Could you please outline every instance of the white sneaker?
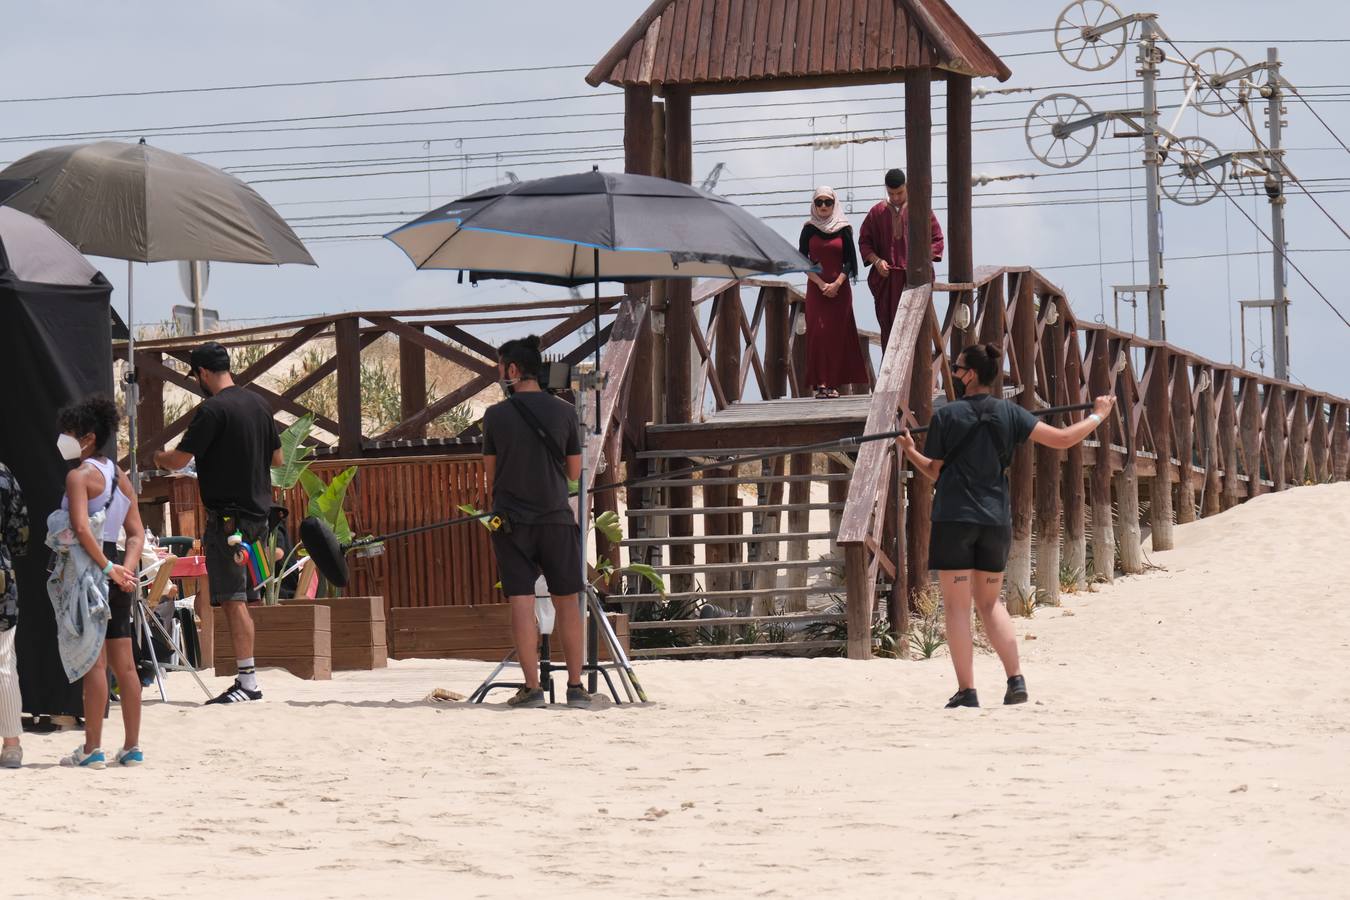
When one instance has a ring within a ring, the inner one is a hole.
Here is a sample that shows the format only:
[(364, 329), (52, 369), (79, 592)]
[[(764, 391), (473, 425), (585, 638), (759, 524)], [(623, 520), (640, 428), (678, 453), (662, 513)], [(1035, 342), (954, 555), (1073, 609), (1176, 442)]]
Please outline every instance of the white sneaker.
[(100, 770), (105, 768), (106, 760), (103, 751), (97, 748), (86, 755), (81, 745), (71, 754), (61, 759), (59, 764), (63, 767), (87, 768)]

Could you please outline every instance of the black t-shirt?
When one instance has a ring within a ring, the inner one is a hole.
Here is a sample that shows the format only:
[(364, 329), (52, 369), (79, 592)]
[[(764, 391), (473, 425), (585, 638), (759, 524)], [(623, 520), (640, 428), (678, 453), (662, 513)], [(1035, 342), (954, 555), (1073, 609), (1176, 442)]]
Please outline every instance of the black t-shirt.
[[(493, 489), (494, 511), (505, 513), (510, 520), (524, 524), (576, 524), (576, 517), (568, 503), (568, 484), (565, 472), (533, 427), (508, 400), (488, 408), (483, 420), (484, 455), (497, 458)], [(514, 401), (525, 405), (566, 456), (580, 455), (581, 449), (577, 412), (572, 405), (545, 392), (516, 392)]]
[[(1010, 458), (1013, 449), (1028, 438), (1038, 421), (1030, 412), (1011, 402), (986, 395), (976, 395), (944, 405), (936, 412), (931, 420), (923, 455), (945, 461), (936, 485), (932, 521), (955, 522), (998, 526), (1011, 524), (1008, 480), (999, 454), (1002, 448)], [(953, 461), (945, 458), (977, 427), (980, 431), (971, 435)], [(981, 413), (991, 413), (993, 421), (986, 425), (978, 424)]]
[(177, 449), (195, 456), (200, 491), (203, 503), (210, 511), (225, 512), (230, 510), (266, 519), (272, 505), (270, 466), (273, 452), (281, 446), (271, 408), (261, 397), (240, 387), (232, 386), (201, 403)]

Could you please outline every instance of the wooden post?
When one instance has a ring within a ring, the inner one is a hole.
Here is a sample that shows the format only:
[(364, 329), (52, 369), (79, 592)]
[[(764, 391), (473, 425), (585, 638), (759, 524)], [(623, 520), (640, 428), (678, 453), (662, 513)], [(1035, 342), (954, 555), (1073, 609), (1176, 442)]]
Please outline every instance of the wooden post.
[(790, 322), (788, 313), (789, 295), (786, 288), (760, 288), (764, 292), (765, 372), (769, 395), (768, 400), (788, 397), (788, 354)]
[[(971, 77), (947, 73), (946, 80), (947, 112), (947, 207), (946, 256), (948, 264), (947, 281), (955, 283), (972, 282), (974, 277), (972, 214), (972, 150)], [(970, 342), (971, 331), (952, 328), (950, 352), (953, 358)], [(974, 296), (965, 291), (953, 291), (949, 296), (949, 304), (970, 302), (973, 313)]]
[(1331, 464), (1331, 481), (1343, 481), (1350, 478), (1350, 422), (1347, 421), (1350, 416), (1350, 405), (1343, 403), (1334, 403), (1329, 418), (1329, 426), (1331, 430), (1330, 446)]
[(1171, 387), (1171, 413), (1176, 443), (1176, 455), (1178, 459), (1178, 477), (1177, 505), (1175, 511), (1177, 524), (1186, 523), (1196, 520), (1196, 494), (1193, 467), (1195, 428), (1195, 412), (1191, 397), (1190, 365), (1186, 359), (1178, 357), (1173, 368)]
[(1238, 464), (1239, 441), (1237, 408), (1235, 392), (1237, 386), (1231, 372), (1225, 372), (1221, 380), (1216, 377), (1216, 401), (1219, 405), (1217, 432), (1217, 442), (1223, 471), (1220, 504), (1222, 510), (1230, 509), (1238, 504), (1239, 469)]
[[(653, 334), (650, 361), (651, 421), (664, 424), (666, 413), (665, 387), (666, 355), (665, 323), (668, 310), (666, 280), (651, 282), (651, 327)], [(666, 158), (666, 123), (664, 102), (653, 102), (651, 109), (652, 127), (653, 132), (651, 174), (657, 177), (665, 177), (667, 173)]]
[(1171, 488), (1171, 417), (1169, 383), (1170, 351), (1161, 345), (1147, 349), (1145, 412), (1151, 429), (1156, 457), (1154, 476), (1150, 483), (1151, 544), (1154, 552), (1173, 549), (1173, 508)]
[(1327, 405), (1324, 397), (1318, 395), (1311, 398), (1311, 403), (1314, 411), (1309, 430), (1310, 473), (1314, 483), (1326, 483), (1329, 478), (1329, 469), (1327, 423)]
[[(808, 581), (808, 571), (803, 568), (788, 569), (786, 581), (790, 589), (797, 589), (786, 596), (785, 612), (803, 612), (807, 610), (807, 598), (804, 591)], [(788, 491), (789, 505), (796, 507), (810, 503), (812, 481), (808, 480), (798, 480), (790, 483)], [(795, 454), (790, 457), (790, 473), (794, 476), (812, 476), (813, 454)], [(809, 533), (809, 511), (794, 510), (788, 513), (788, 533)], [(809, 556), (809, 542), (804, 540), (788, 541), (787, 555), (788, 561), (806, 561)]]
[[(674, 279), (667, 284), (667, 306), (665, 339), (666, 351), (666, 423), (686, 423), (692, 421), (691, 340), (693, 321), (691, 282), (687, 279)], [(666, 147), (667, 179), (689, 184), (692, 179), (691, 97), (688, 87), (671, 85), (666, 88)]]
[[(1081, 442), (1066, 451), (1062, 479), (1064, 527), (1062, 566), (1075, 574), (1076, 587), (1081, 590), (1087, 586), (1088, 578), (1086, 555), (1084, 449)], [(1084, 402), (1082, 364), (1079, 331), (1060, 324), (1059, 329), (1067, 334), (1068, 349), (1064, 364), (1066, 390), (1059, 395), (1066, 403)], [(1069, 415), (1069, 422), (1083, 418), (1083, 412)]]
[(908, 258), (906, 264), (908, 286), (914, 286), (932, 283), (933, 277), (930, 217), (932, 208), (931, 125), (931, 69), (922, 68), (905, 70), (905, 116), (907, 207)]
[(847, 654), (850, 659), (872, 659), (871, 634), (872, 612), (874, 586), (867, 583), (867, 573), (866, 548), (860, 544), (850, 544), (845, 547), (845, 565), (848, 601), (846, 612), (846, 620), (848, 637)]
[[(1093, 573), (1096, 578), (1110, 583), (1114, 580), (1116, 543), (1112, 514), (1111, 486), (1113, 473), (1112, 433), (1115, 426), (1114, 418), (1098, 427), (1094, 435), (1099, 442), (1090, 477), (1090, 491), (1092, 511), (1093, 555)], [(1111, 393), (1109, 339), (1103, 331), (1096, 331), (1091, 336), (1089, 371), (1089, 393), (1094, 397)]]
[[(1143, 573), (1137, 464), (1138, 429), (1134, 414), (1133, 368), (1127, 361), (1126, 368), (1117, 379), (1118, 406), (1124, 426), (1122, 442), (1126, 449), (1126, 457), (1121, 471), (1116, 480), (1116, 490), (1119, 513), (1116, 532), (1120, 550), (1120, 568), (1126, 575)], [(1125, 354), (1128, 362), (1129, 348), (1128, 341), (1123, 340), (1118, 343), (1118, 352)]]
[(1293, 390), (1289, 392), (1292, 398), (1292, 409), (1285, 419), (1288, 423), (1288, 449), (1289, 467), (1286, 473), (1287, 482), (1292, 486), (1302, 486), (1307, 479), (1308, 435), (1307, 401), (1303, 390)]
[[(136, 351), (136, 359), (138, 392), (137, 415), (139, 437), (159, 434), (165, 427), (164, 405), (164, 380), (149, 374), (150, 365), (162, 365), (163, 354), (155, 351)], [(153, 454), (162, 447), (149, 446), (142, 441), (137, 446), (138, 461), (142, 471), (154, 470)]]
[[(1021, 605), (1031, 594), (1031, 540), (1033, 509), (1034, 454), (1030, 442), (1019, 445), (1014, 454), (1010, 477), (1012, 516), (1012, 542), (1007, 569), (1007, 602), (1012, 613), (1021, 613)], [(1022, 273), (1018, 278), (1012, 313), (1012, 354), (1017, 363), (1016, 374), (1021, 387), (1016, 401), (1027, 410), (1035, 410), (1035, 367), (1036, 337), (1035, 300), (1033, 280), (1030, 273)]]
[(1263, 464), (1261, 449), (1261, 402), (1259, 382), (1252, 376), (1243, 376), (1241, 380), (1241, 389), (1239, 413), (1239, 433), (1244, 465), (1244, 473), (1248, 478), (1246, 499), (1250, 499), (1265, 491), (1262, 484)]
[(1210, 377), (1210, 387), (1199, 395), (1199, 408), (1197, 412), (1199, 423), (1202, 460), (1205, 468), (1203, 493), (1200, 513), (1201, 517), (1209, 517), (1222, 511), (1221, 453), (1218, 438), (1218, 420), (1220, 405), (1217, 397), (1223, 383), (1222, 375), (1211, 366), (1201, 370)]
[[(1053, 606), (1059, 600), (1061, 558), (1061, 505), (1062, 451), (1036, 444), (1034, 452), (1034, 529), (1037, 554), (1034, 582), (1036, 587)], [(1039, 354), (1042, 358), (1047, 381), (1041, 384), (1041, 395), (1053, 405), (1060, 400), (1059, 392), (1062, 321), (1052, 325), (1044, 325), (1039, 342)], [(1055, 302), (1052, 297), (1041, 296), (1043, 320), (1048, 307)], [(1033, 365), (1033, 374), (1042, 368)]]
[(1271, 468), (1270, 479), (1273, 483), (1273, 490), (1278, 491), (1284, 490), (1287, 485), (1288, 469), (1286, 462), (1287, 455), (1285, 390), (1281, 384), (1273, 383), (1266, 386), (1265, 418), (1262, 436), (1268, 451), (1268, 456)]
[(335, 320), (335, 337), (337, 361), (337, 392), (339, 435), (339, 454), (346, 459), (359, 458), (362, 454), (362, 434), (363, 430), (360, 373), (360, 356), (361, 352), (359, 319), (353, 315)]
[[(711, 351), (716, 378), (723, 394), (729, 404), (740, 400), (741, 329), (742, 304), (739, 285), (734, 285), (713, 298), (713, 314), (715, 318)], [(735, 506), (740, 494), (734, 486), (719, 485), (704, 487), (704, 506)], [(733, 523), (739, 524), (740, 517), (729, 514), (714, 514), (704, 516), (705, 535), (731, 534)], [(732, 563), (735, 544), (710, 544), (705, 549), (709, 563)], [(708, 586), (710, 590), (724, 590), (741, 589), (737, 579), (733, 579), (730, 572), (709, 572)], [(709, 476), (715, 478), (729, 478), (736, 474), (735, 467), (710, 471)], [(749, 614), (751, 603), (747, 600), (734, 604), (739, 614)]]
[[(406, 421), (422, 411), (427, 404), (426, 348), (400, 335), (399, 340), (399, 367), (401, 418)], [(425, 438), (427, 433), (426, 424), (420, 424), (413, 435), (418, 438)], [(411, 326), (419, 331), (423, 330), (422, 326)]]
[[(624, 125), (625, 173), (651, 175), (654, 170), (656, 150), (654, 143), (655, 126), (651, 87), (647, 85), (629, 85), (624, 87), (625, 109)], [(650, 314), (645, 319), (637, 340), (634, 369), (631, 375), (629, 413), (642, 425), (652, 419), (652, 385), (656, 371), (653, 367), (654, 341)], [(649, 281), (627, 285), (625, 291), (630, 300), (639, 303), (650, 302), (652, 285)]]
[[(930, 577), (928, 562), (933, 502), (933, 484), (925, 479), (912, 480), (906, 515), (907, 556), (905, 563), (910, 593), (907, 602), (928, 586)], [(908, 406), (919, 423), (928, 423), (932, 417), (933, 378), (932, 374), (933, 350), (931, 331), (933, 312), (930, 300), (923, 299), (930, 304), (925, 323), (921, 329), (913, 355)], [(902, 319), (902, 312), (897, 311), (897, 322)], [(886, 511), (877, 511), (883, 516)]]

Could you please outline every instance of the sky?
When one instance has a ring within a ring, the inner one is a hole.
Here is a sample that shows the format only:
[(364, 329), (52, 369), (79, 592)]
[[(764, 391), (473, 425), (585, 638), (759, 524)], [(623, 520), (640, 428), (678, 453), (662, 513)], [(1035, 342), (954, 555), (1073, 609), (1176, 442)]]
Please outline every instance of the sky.
[[(214, 266), (205, 303), (227, 320), (285, 319), (340, 311), (430, 307), (554, 296), (555, 290), (527, 284), (456, 285), (454, 273), (415, 271), (400, 250), (377, 236), (463, 194), (507, 180), (622, 166), (622, 94), (612, 88), (591, 89), (582, 77), (647, 6), (646, 0), (523, 0), (510, 6), (401, 0), (383, 2), (86, 3), (33, 5), (10, 28), (0, 66), (0, 162), (105, 132), (196, 156), (249, 182), (289, 220), (310, 248), (319, 267)], [(977, 81), (977, 88), (1024, 90), (976, 98), (975, 173), (1020, 177), (975, 188), (975, 264), (1033, 265), (1064, 288), (1077, 315), (1135, 328), (1136, 309), (1113, 301), (1112, 286), (1147, 281), (1139, 143), (1104, 126), (1094, 151), (1073, 169), (1054, 169), (1030, 158), (1022, 125), (1033, 104), (1052, 92), (1075, 93), (1099, 112), (1139, 103), (1133, 46), (1103, 71), (1080, 72), (1056, 53), (1051, 32), (1062, 0), (951, 0), (953, 5), (1014, 70), (1009, 82)], [(1334, 135), (1292, 96), (1287, 102), (1287, 163), (1326, 211), (1292, 185), (1286, 202), (1290, 256), (1333, 305), (1350, 318), (1344, 269), (1350, 241), (1331, 219), (1350, 227), (1350, 194), (1343, 192), (1350, 131), (1350, 85), (1341, 60), (1350, 45), (1350, 7), (1307, 0), (1287, 0), (1273, 17), (1268, 3), (1230, 0), (1219, 16), (1211, 2), (1173, 0), (1153, 7), (1117, 3), (1125, 13), (1157, 11), (1173, 56), (1222, 45), (1255, 62), (1278, 45), (1286, 78), (1301, 88)], [(814, 184), (836, 186), (856, 224), (881, 193), (881, 172), (904, 161), (902, 85), (841, 90), (694, 98), (695, 182), (723, 163), (716, 189), (762, 217), (795, 242)], [(1272, 296), (1269, 246), (1241, 211), (1269, 232), (1270, 210), (1258, 183), (1229, 180), (1223, 195), (1197, 207), (1164, 202), (1168, 339), (1210, 359), (1272, 369), (1268, 321), (1250, 313), (1243, 346), (1236, 302)], [(1296, 272), (1289, 272), (1292, 375), (1312, 387), (1350, 397), (1349, 330)], [(184, 299), (175, 263), (136, 265), (136, 320), (163, 322)], [(1252, 136), (1235, 116), (1213, 117), (1186, 110), (1175, 132), (1203, 136), (1223, 151), (1253, 149)], [(1182, 95), (1179, 63), (1165, 62), (1160, 85), (1164, 124), (1170, 123)], [(115, 287), (114, 304), (125, 313), (127, 262), (95, 259)], [(201, 92), (183, 89), (374, 77), (379, 81)], [(859, 283), (854, 304), (860, 328), (876, 327), (869, 297)], [(147, 91), (180, 92), (82, 99), (33, 99)], [(943, 206), (945, 169), (934, 172), (936, 205)], [(934, 84), (935, 124), (943, 120), (942, 85)], [(933, 160), (945, 160), (944, 137), (936, 129)], [(483, 336), (501, 341), (517, 326), (504, 326)], [(842, 138), (838, 148), (812, 148), (821, 139)], [(1256, 107), (1255, 128), (1264, 136), (1264, 113)], [(1147, 330), (1140, 301), (1137, 330)]]

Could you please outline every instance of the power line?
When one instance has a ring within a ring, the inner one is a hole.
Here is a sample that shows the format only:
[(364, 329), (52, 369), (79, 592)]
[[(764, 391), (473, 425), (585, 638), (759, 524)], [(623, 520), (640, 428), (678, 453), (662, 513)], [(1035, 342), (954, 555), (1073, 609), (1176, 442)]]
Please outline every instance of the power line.
[(488, 75), (590, 68), (590, 64), (517, 67), (426, 73), (382, 75), (284, 82), (270, 82), (190, 88), (160, 89), (31, 97), (0, 98), (0, 104), (11, 104), (79, 100), (227, 92), (266, 89), (333, 85)]
[(1291, 86), (1293, 95), (1301, 101), (1325, 129), (1347, 153), (1350, 153), (1350, 148), (1346, 144), (1297, 88)]

